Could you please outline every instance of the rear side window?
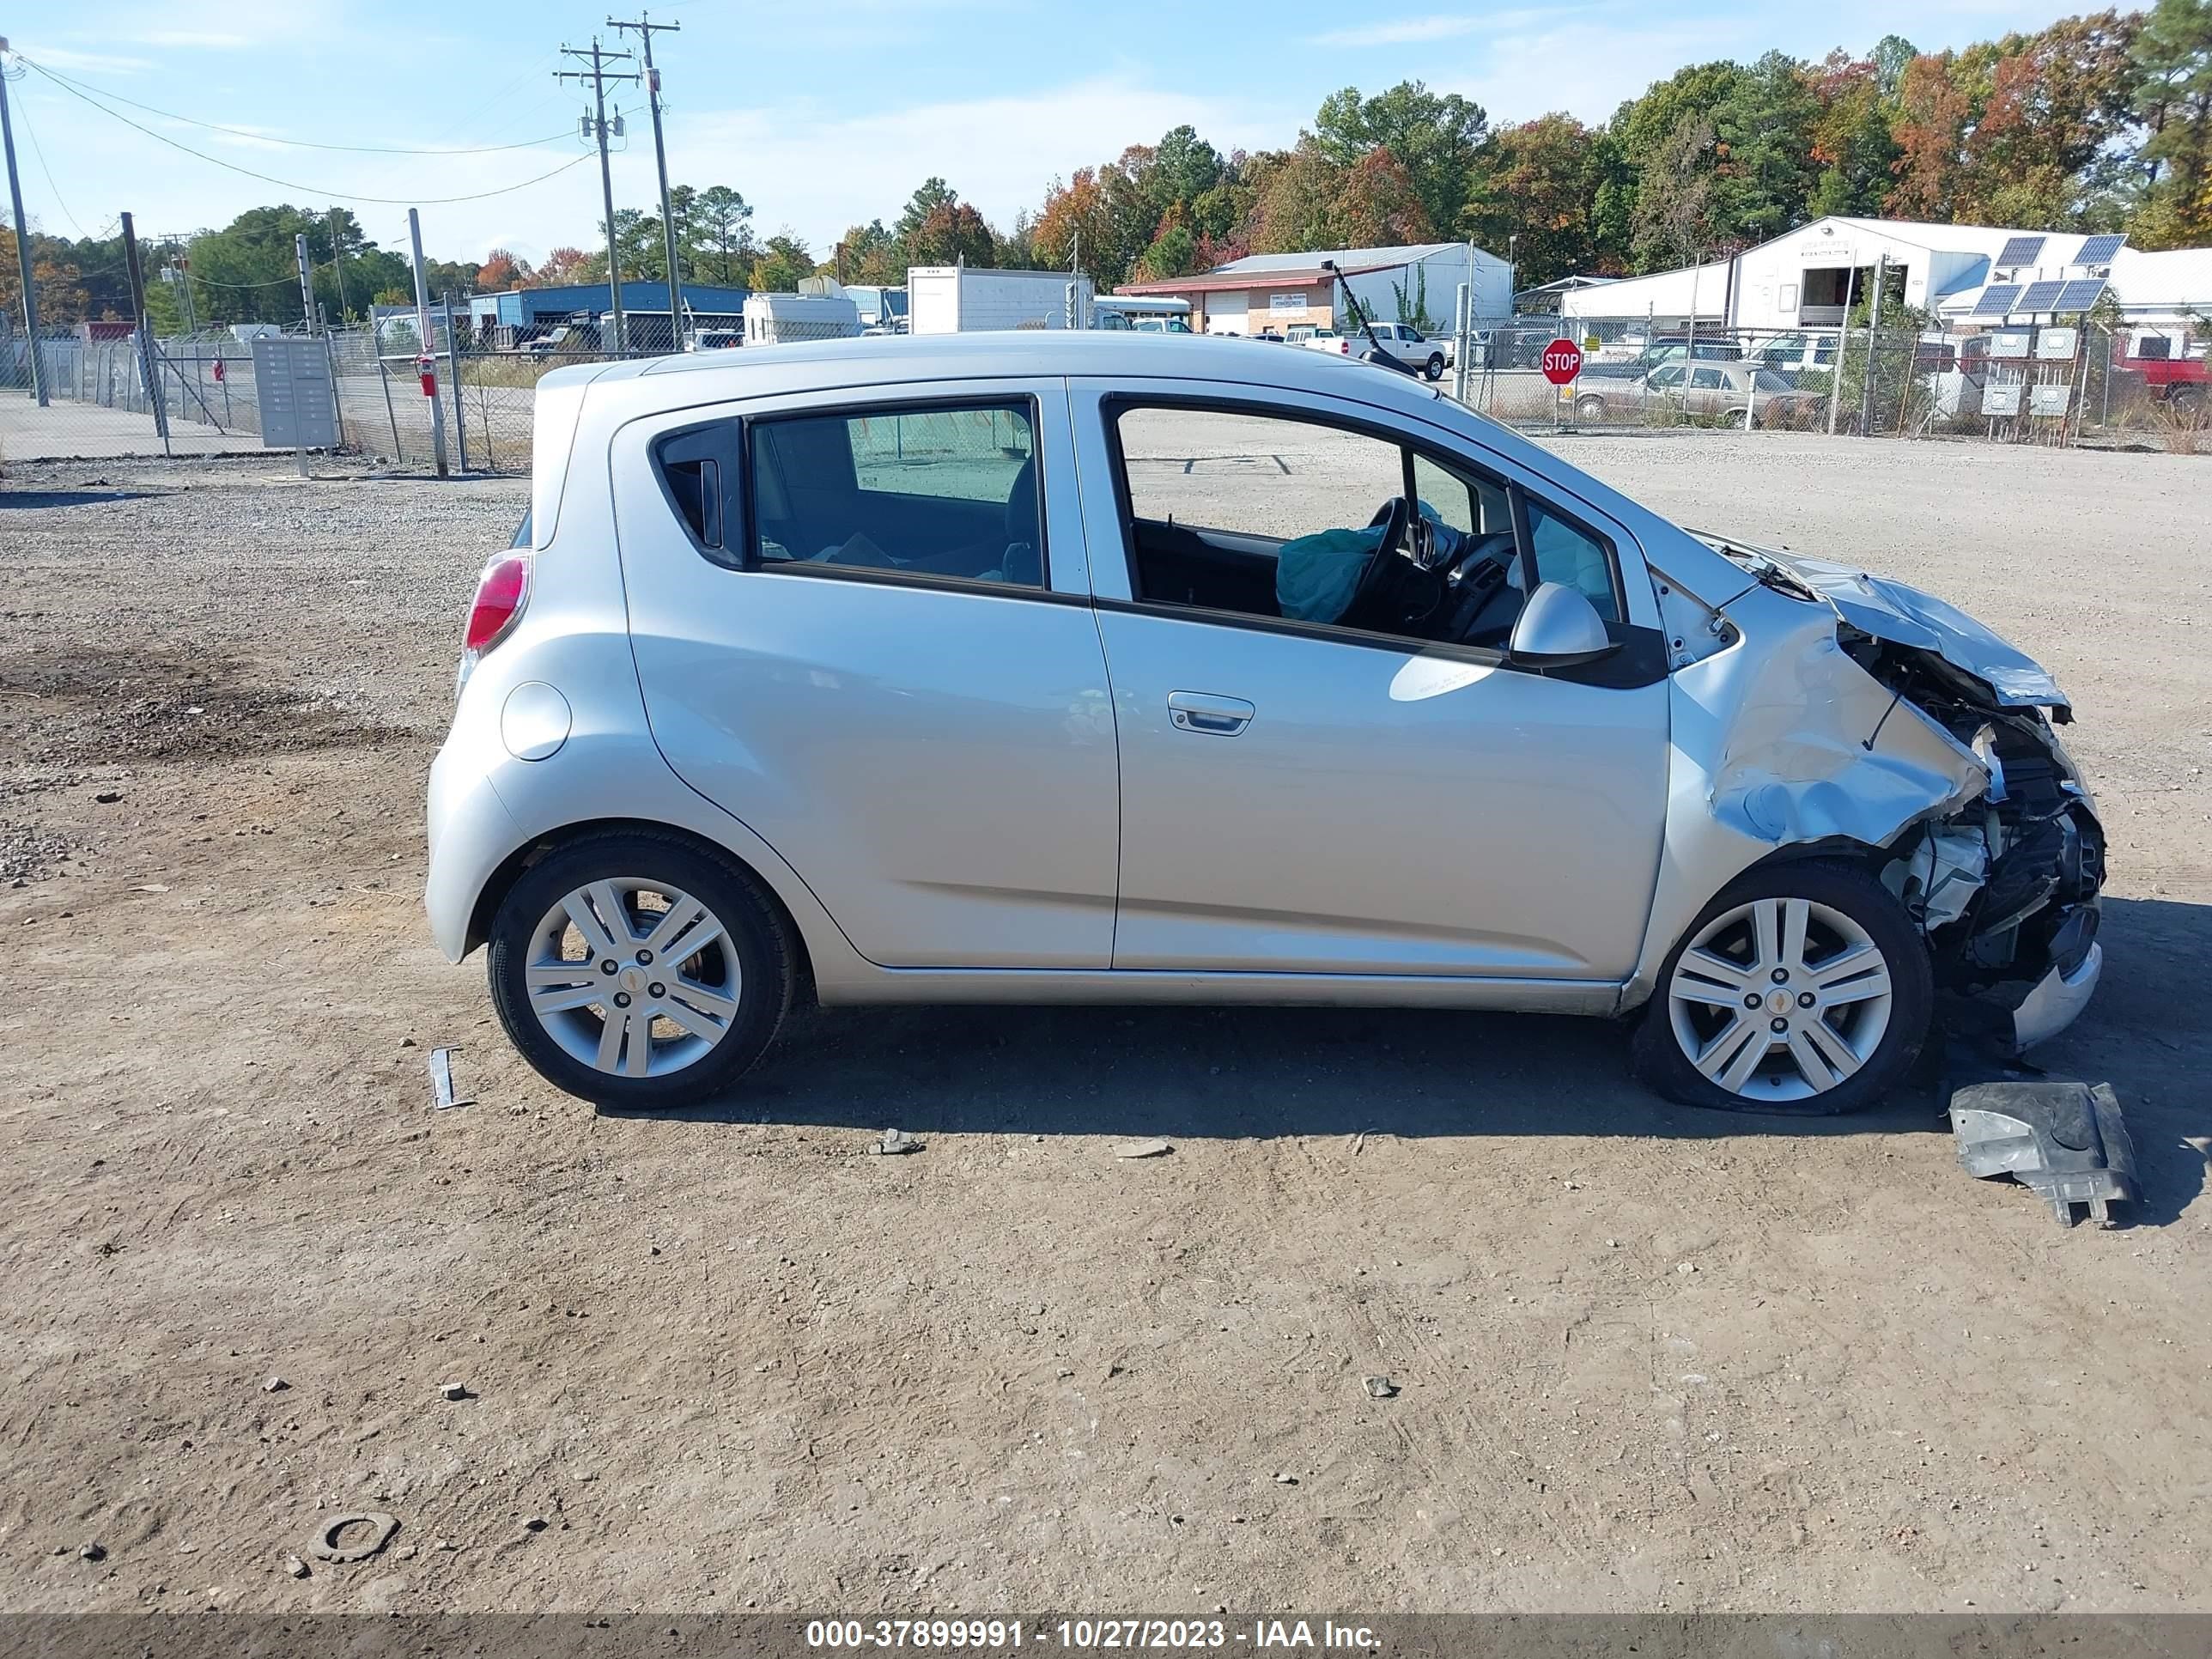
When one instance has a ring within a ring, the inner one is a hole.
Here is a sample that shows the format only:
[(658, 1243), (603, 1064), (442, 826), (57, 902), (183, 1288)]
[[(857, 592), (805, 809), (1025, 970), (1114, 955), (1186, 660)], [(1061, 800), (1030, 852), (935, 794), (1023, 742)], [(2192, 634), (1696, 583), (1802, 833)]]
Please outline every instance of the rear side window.
[(753, 511), (753, 558), (763, 570), (861, 572), (1036, 588), (1045, 585), (1045, 550), (1034, 412), (1028, 399), (910, 408), (872, 406), (866, 411), (759, 420), (749, 426), (750, 489)]
[(737, 428), (732, 422), (722, 422), (668, 434), (653, 447), (653, 463), (669, 504), (699, 549), (718, 562), (737, 563), (730, 526), (733, 516), (731, 507), (736, 480)]

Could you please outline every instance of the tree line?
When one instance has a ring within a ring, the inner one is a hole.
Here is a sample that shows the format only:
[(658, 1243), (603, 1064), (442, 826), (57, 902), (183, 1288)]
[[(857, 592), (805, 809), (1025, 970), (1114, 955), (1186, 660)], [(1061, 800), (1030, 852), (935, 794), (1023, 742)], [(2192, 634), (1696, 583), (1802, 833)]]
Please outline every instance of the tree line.
[[(1370, 97), (1352, 88), (1330, 94), (1287, 149), (1224, 152), (1186, 125), (1049, 185), (1038, 206), (996, 228), (940, 177), (926, 179), (896, 216), (856, 226), (819, 251), (789, 230), (757, 237), (750, 204), (726, 184), (672, 190), (679, 260), (690, 282), (784, 291), (818, 271), (848, 283), (902, 283), (909, 265), (955, 264), (1081, 270), (1102, 287), (1190, 275), (1243, 255), (1461, 239), (1516, 257), (1519, 282), (1535, 285), (1572, 273), (1629, 275), (1725, 256), (1826, 214), (2125, 233), (2142, 249), (2212, 245), (2212, 0), (2159, 0), (2148, 11), (2105, 10), (1933, 54), (1892, 34), (1860, 58), (1838, 48), (1815, 63), (1780, 53), (1686, 66), (1593, 126), (1561, 112), (1495, 125), (1474, 100), (1409, 80)], [(258, 208), (191, 244), (189, 294), (200, 322), (291, 321), (299, 316), (292, 237), (307, 235), (317, 299), (334, 318), (412, 298), (405, 258), (366, 239), (348, 210)], [(33, 236), (43, 317), (127, 315), (120, 241)], [(559, 246), (534, 265), (501, 248), (477, 264), (429, 261), (433, 293), (605, 281), (605, 224), (596, 252)], [(666, 280), (659, 215), (618, 209), (613, 229), (625, 279)], [(172, 327), (185, 296), (154, 274), (183, 249), (148, 249), (149, 311)], [(0, 297), (15, 305), (13, 239), (0, 232)]]

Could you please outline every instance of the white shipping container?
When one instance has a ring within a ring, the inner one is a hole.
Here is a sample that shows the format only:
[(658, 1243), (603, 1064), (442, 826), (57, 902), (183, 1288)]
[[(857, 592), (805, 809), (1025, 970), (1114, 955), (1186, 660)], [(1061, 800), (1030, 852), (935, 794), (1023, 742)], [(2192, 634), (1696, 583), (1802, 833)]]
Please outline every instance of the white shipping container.
[(967, 267), (915, 267), (908, 271), (908, 330), (915, 335), (1030, 328), (1058, 329), (1068, 326), (1068, 286), (1074, 285), (1075, 327), (1089, 327), (1095, 285), (1089, 277), (1056, 271), (996, 270)]

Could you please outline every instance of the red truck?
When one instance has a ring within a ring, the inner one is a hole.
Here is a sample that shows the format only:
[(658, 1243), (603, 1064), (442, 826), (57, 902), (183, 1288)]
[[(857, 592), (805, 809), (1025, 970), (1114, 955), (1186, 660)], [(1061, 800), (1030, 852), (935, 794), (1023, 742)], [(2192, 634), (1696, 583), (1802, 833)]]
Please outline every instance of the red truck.
[(2174, 356), (2175, 348), (2170, 340), (2153, 335), (2138, 341), (2137, 352), (2148, 350), (2150, 355), (2130, 355), (2113, 359), (2113, 368), (2142, 375), (2148, 398), (2179, 407), (2201, 407), (2206, 398), (2208, 380), (2212, 380), (2212, 367), (2203, 356)]

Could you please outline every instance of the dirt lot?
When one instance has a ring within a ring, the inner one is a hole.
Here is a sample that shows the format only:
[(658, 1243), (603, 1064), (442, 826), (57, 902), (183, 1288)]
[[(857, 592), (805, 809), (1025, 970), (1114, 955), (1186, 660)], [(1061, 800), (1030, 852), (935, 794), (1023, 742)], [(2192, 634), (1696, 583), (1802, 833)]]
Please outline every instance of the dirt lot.
[[(2048, 662), (2071, 690), (2112, 836), (2106, 987), (2046, 1064), (2117, 1083), (2135, 1126), (2149, 1190), (2127, 1231), (2060, 1230), (2026, 1190), (1959, 1174), (1930, 1090), (1838, 1125), (1716, 1117), (1658, 1105), (1627, 1081), (1620, 1034), (1581, 1022), (1376, 1012), (926, 1010), (822, 1015), (722, 1112), (677, 1120), (605, 1117), (536, 1082), (495, 1031), (477, 963), (447, 967), (420, 916), (422, 781), (449, 708), (457, 620), (475, 568), (520, 516), (522, 483), (296, 482), (278, 463), (18, 466), (0, 492), (0, 912), (18, 1009), (0, 1060), (0, 1605), (10, 1608), (1129, 1609), (2208, 1609), (2212, 1543), (2206, 979), (2212, 968), (2210, 460), (1705, 434), (1566, 440), (1571, 457), (1684, 519), (1892, 568), (1966, 605)], [(360, 1508), (401, 1518), (394, 1547), (370, 1563), (285, 1575), (320, 1519)], [(426, 1055), (451, 1042), (473, 1107), (428, 1114)], [(867, 1157), (869, 1133), (895, 1123), (928, 1141), (919, 1157)], [(1157, 1133), (1171, 1157), (1120, 1161), (1118, 1140)]]

